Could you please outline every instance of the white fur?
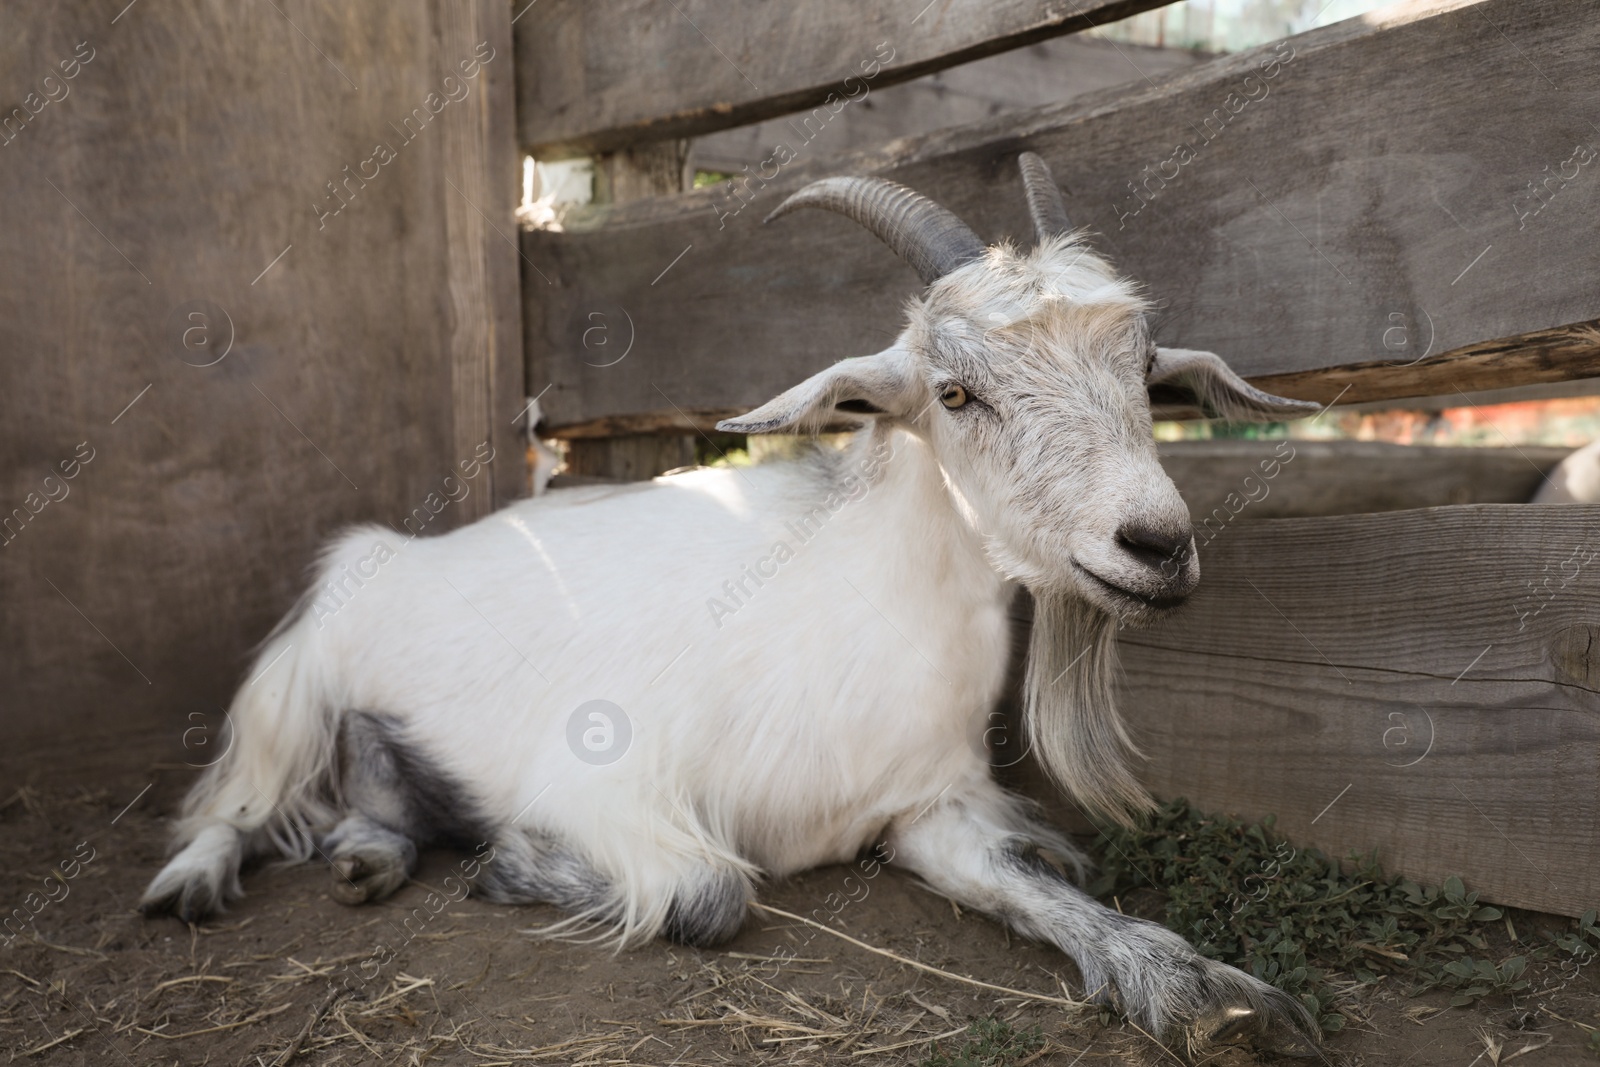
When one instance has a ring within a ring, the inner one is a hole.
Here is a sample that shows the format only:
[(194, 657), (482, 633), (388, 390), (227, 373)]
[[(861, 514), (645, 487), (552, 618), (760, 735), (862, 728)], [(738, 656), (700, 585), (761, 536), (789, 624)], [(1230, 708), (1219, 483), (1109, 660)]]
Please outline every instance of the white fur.
[[(893, 452), (876, 483), (834, 511), (805, 470), (787, 465), (696, 471), (638, 486), (557, 490), (442, 537), (408, 540), (381, 526), (350, 530), (326, 555), (318, 588), (386, 545), (394, 555), (330, 617), (307, 611), (264, 648), (233, 708), (234, 747), (195, 794), (189, 832), (220, 819), (246, 833), (272, 828), (282, 850), (305, 856), (311, 833), (336, 821), (318, 777), (328, 772), (337, 717), (343, 709), (378, 709), (405, 720), (412, 739), (470, 788), (485, 809), (577, 843), (597, 869), (627, 891), (631, 912), (651, 916), (686, 870), (709, 856), (731, 868), (777, 876), (854, 856), (899, 812), (924, 806), (953, 781), (987, 774), (969, 739), (998, 692), (1006, 661), (1005, 581), (984, 564), (973, 533), (945, 506), (942, 479), (922, 442), (895, 431)], [(566, 741), (567, 717), (594, 698), (615, 702), (632, 720), (632, 748), (615, 764), (594, 767), (575, 758)], [(781, 540), (795, 546), (795, 555), (735, 610), (717, 620), (708, 605)], [(802, 545), (790, 527), (815, 513), (827, 516), (811, 542)], [(846, 466), (868, 457), (866, 437)]]

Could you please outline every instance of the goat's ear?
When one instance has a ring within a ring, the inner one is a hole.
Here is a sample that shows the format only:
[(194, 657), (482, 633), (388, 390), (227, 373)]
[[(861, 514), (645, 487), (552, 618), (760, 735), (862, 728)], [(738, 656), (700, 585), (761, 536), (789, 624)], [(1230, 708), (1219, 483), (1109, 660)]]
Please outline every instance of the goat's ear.
[(1314, 402), (1289, 399), (1266, 393), (1252, 386), (1239, 376), (1216, 354), (1205, 351), (1158, 347), (1147, 378), (1147, 386), (1153, 403), (1171, 400), (1194, 402), (1211, 417), (1239, 421), (1277, 421), (1303, 417), (1319, 410), (1322, 406)]
[(864, 422), (883, 417), (903, 416), (907, 410), (910, 379), (909, 365), (904, 353), (892, 348), (874, 355), (845, 359), (804, 381), (748, 414), (719, 422), (716, 428), (725, 432), (749, 434), (770, 433), (798, 433), (819, 430), (829, 424), (844, 421)]

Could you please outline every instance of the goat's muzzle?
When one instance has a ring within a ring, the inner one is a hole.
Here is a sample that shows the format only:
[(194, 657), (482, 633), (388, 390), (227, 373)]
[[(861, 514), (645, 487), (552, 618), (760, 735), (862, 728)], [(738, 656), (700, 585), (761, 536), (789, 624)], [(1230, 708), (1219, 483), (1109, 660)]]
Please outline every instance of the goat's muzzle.
[(1116, 532), (1116, 552), (1096, 561), (1092, 567), (1074, 559), (1074, 567), (1093, 599), (1120, 618), (1131, 621), (1165, 612), (1181, 605), (1198, 584), (1199, 570), (1191, 529), (1187, 526), (1166, 529), (1127, 522)]

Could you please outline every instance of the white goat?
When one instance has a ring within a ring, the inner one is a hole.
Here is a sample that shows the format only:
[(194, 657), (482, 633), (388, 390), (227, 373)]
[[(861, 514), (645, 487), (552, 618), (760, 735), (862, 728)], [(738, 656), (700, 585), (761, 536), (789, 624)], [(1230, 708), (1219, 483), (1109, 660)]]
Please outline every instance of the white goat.
[[(1199, 580), (1186, 507), (1156, 459), (1147, 386), (1183, 389), (1228, 418), (1283, 418), (1315, 407), (1255, 391), (1212, 354), (1155, 347), (1136, 290), (1072, 234), (1049, 171), (1030, 153), (1021, 164), (1039, 241), (1034, 251), (984, 244), (954, 215), (903, 186), (877, 178), (831, 178), (806, 186), (773, 214), (810, 206), (845, 213), (891, 245), (928, 283), (897, 342), (880, 354), (843, 360), (721, 429), (741, 433), (794, 432), (849, 418), (862, 425), (846, 449), (748, 469), (701, 469), (631, 486), (556, 490), (443, 536), (407, 542), (388, 527), (356, 528), (327, 550), (317, 587), (268, 639), (230, 711), (233, 746), (193, 789), (177, 832), (182, 849), (148, 887), (143, 906), (195, 920), (238, 895), (241, 858), (269, 852), (330, 858), (338, 898), (352, 903), (382, 898), (407, 881), (419, 845), (493, 843), (474, 890), (495, 901), (554, 903), (633, 942), (659, 935), (708, 946), (735, 935), (759, 882), (850, 859), (877, 842), (936, 891), (1057, 946), (1076, 961), (1088, 993), (1158, 1034), (1203, 1041), (1246, 1034), (1275, 1047), (1309, 1048), (1315, 1028), (1298, 1002), (1234, 968), (1204, 959), (1171, 930), (1107, 910), (1040, 856), (1046, 850), (1081, 873), (1084, 861), (1070, 842), (994, 781), (979, 738), (1006, 672), (1009, 597), (1020, 581), (1037, 599), (1026, 697), (1031, 743), (1061, 784), (1089, 806), (1122, 818), (1150, 802), (1127, 766), (1131, 748), (1113, 705), (1114, 629), (1178, 605)], [(343, 591), (337, 613), (312, 605), (330, 585)]]

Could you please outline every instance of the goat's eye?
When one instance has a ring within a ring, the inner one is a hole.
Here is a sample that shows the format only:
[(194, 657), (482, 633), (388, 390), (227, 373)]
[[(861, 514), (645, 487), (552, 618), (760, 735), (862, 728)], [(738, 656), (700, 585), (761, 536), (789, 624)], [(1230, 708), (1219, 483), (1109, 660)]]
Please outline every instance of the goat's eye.
[(967, 403), (969, 399), (968, 394), (964, 387), (958, 384), (951, 384), (940, 395), (940, 402), (948, 409), (958, 409)]

